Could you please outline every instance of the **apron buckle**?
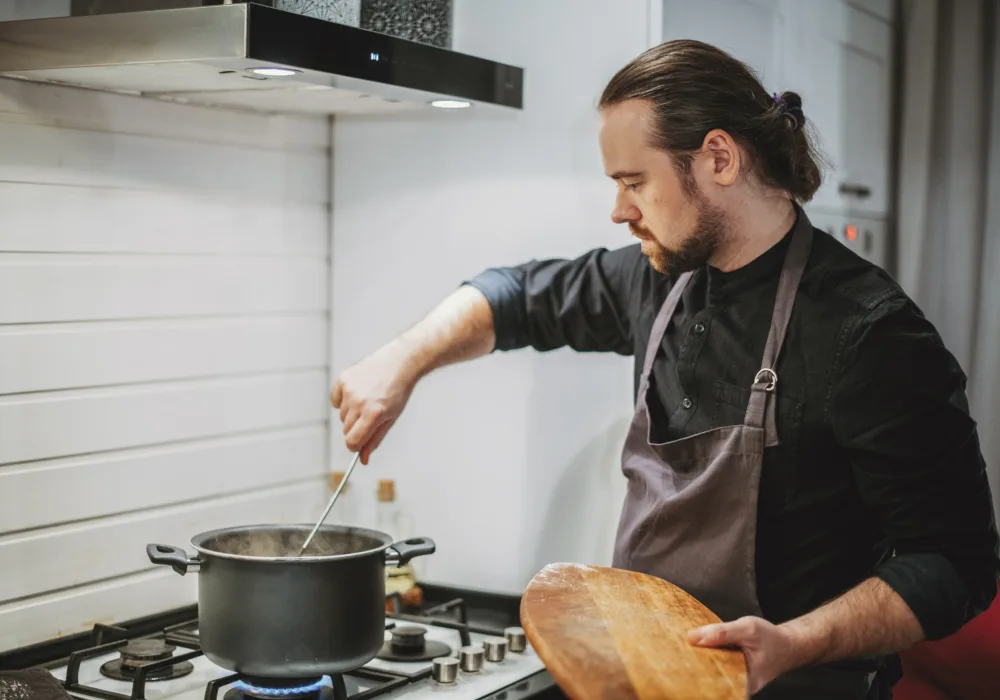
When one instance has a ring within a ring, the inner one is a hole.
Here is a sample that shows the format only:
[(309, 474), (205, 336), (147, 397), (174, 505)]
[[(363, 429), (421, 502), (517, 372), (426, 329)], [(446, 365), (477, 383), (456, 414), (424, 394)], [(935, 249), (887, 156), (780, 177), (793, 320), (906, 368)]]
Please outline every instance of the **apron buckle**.
[(778, 379), (776, 372), (772, 369), (768, 368), (762, 368), (756, 375), (754, 379), (753, 386), (755, 387), (766, 378), (768, 381), (767, 385), (763, 387), (763, 391), (772, 392), (775, 390)]

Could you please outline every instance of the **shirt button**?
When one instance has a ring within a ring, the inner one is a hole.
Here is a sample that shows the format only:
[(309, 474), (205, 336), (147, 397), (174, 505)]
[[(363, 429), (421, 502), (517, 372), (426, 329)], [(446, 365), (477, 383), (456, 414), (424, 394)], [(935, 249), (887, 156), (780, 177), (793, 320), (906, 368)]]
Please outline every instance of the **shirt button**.
[(700, 335), (704, 333), (706, 329), (706, 327), (704, 323), (699, 322), (694, 325), (693, 329), (696, 335)]
[(681, 403), (682, 407), (685, 409), (690, 409), (693, 405), (693, 401), (688, 397), (684, 397)]

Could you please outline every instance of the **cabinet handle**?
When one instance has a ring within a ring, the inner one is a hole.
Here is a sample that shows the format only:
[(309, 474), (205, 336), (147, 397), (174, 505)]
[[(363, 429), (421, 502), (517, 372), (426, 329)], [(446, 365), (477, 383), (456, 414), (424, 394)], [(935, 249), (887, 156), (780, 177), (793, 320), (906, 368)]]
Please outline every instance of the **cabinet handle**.
[(844, 182), (839, 185), (839, 192), (844, 195), (853, 195), (859, 198), (868, 198), (871, 194), (871, 190), (868, 186), (861, 184)]

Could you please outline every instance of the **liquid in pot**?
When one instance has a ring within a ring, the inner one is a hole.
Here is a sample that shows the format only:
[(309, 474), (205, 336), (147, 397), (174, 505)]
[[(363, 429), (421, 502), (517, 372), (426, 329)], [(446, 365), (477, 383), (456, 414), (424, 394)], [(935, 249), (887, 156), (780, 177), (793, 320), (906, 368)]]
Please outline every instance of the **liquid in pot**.
[[(198, 544), (202, 548), (211, 552), (258, 558), (298, 557), (300, 549), (310, 530), (299, 527), (271, 528), (246, 528), (229, 530), (215, 535)], [(345, 555), (372, 550), (385, 545), (382, 540), (360, 531), (343, 529), (339, 530), (319, 530), (303, 556), (310, 557)]]

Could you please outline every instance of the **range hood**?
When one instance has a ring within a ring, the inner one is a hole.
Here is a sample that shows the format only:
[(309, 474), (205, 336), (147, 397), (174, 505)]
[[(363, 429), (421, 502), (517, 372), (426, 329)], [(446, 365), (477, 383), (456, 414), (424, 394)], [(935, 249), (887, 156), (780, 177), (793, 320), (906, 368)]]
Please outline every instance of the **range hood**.
[(134, 94), (174, 101), (273, 113), (370, 114), (469, 106), (476, 111), (509, 111), (522, 108), (523, 69), (465, 54), (281, 10), (251, 1), (228, 4), (18, 21), (0, 22), (0, 76)]

